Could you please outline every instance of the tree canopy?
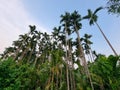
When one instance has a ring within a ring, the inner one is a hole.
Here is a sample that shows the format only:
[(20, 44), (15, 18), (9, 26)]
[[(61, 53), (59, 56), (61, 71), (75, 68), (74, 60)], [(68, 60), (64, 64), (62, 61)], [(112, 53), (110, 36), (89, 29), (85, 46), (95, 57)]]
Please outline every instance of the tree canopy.
[(115, 14), (120, 15), (120, 0), (108, 0), (107, 5), (108, 12), (111, 13)]

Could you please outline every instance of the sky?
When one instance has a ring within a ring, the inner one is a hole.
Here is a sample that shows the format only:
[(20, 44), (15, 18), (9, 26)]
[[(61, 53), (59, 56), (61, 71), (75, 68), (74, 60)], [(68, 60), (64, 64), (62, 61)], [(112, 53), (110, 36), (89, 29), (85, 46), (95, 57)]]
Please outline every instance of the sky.
[[(87, 10), (89, 9), (94, 10), (99, 7), (101, 6), (105, 6), (106, 4), (106, 0), (0, 0), (0, 53), (2, 53), (5, 49), (7, 47), (11, 46), (13, 41), (17, 40), (20, 34), (23, 34), (28, 32), (29, 30), (29, 25), (36, 25), (38, 30), (43, 31), (41, 32), (46, 32), (50, 33), (54, 27), (59, 26), (60, 24), (60, 15), (65, 13), (66, 12), (72, 12), (75, 10), (77, 10), (81, 16), (85, 16), (87, 14)], [(98, 24), (100, 25), (107, 37), (110, 41), (117, 53), (120, 54), (120, 46), (119, 48), (120, 42), (119, 36), (120, 32), (119, 28), (120, 22), (120, 17), (118, 17), (115, 15), (111, 15), (105, 10), (101, 10), (103, 11), (98, 12)], [(97, 51), (97, 53), (100, 53), (108, 55), (113, 54), (113, 52), (105, 41), (103, 37), (96, 26), (89, 26), (88, 21), (86, 20), (84, 21), (82, 21), (83, 26), (81, 30), (80, 29), (80, 34), (82, 37), (85, 33), (92, 34), (93, 38), (92, 36), (91, 41), (93, 42), (92, 49)]]

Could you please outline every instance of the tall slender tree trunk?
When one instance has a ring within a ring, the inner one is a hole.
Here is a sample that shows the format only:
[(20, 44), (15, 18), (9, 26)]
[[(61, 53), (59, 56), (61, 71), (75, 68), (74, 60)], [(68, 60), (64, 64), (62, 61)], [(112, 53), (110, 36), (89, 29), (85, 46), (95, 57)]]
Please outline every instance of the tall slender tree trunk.
[(92, 59), (93, 59), (93, 63), (95, 59), (93, 53), (93, 52), (90, 46), (90, 51)]
[[(81, 58), (82, 61), (81, 62), (84, 67), (85, 71), (86, 69), (86, 67), (87, 63), (85, 57), (85, 55), (83, 49), (81, 45), (80, 36), (77, 28), (75, 24), (75, 27), (76, 31), (75, 29), (78, 39), (79, 51), (80, 51), (79, 58)], [(87, 71), (86, 70), (86, 72), (87, 72)]]
[(82, 46), (81, 45), (80, 37), (76, 24), (75, 25), (74, 23), (75, 27), (76, 31), (75, 29), (78, 39), (79, 47), (80, 53), (80, 57), (83, 61), (83, 63), (86, 75), (89, 77), (90, 82), (92, 90), (94, 90), (94, 88), (91, 77), (87, 64), (83, 50)]
[(63, 79), (62, 78), (63, 73), (61, 72), (63, 72), (62, 68), (63, 68), (61, 63), (60, 74), (60, 84), (59, 82), (60, 86), (61, 87)]
[(31, 49), (33, 50), (31, 50), (29, 58), (28, 58), (27, 62), (29, 62), (32, 56), (32, 55), (34, 48)]
[(71, 44), (71, 43), (68, 39), (68, 53), (69, 57), (68, 55), (70, 64), (72, 67), (71, 66), (69, 70), (70, 74), (69, 72), (70, 76), (70, 90), (75, 90), (74, 84), (75, 85), (73, 74), (72, 72), (73, 72), (74, 67), (72, 57), (72, 52), (71, 47), (72, 49)]
[(19, 60), (22, 60), (23, 59), (25, 55), (28, 50), (28, 47), (25, 47), (27, 48), (23, 51), (21, 56)]
[(109, 41), (104, 33), (96, 21), (95, 23), (99, 29), (101, 33), (110, 47), (115, 55), (118, 56), (117, 52), (115, 50)]
[(56, 77), (56, 90), (60, 89), (58, 88), (59, 80), (59, 76), (57, 72)]
[(66, 63), (67, 61), (66, 66), (66, 72), (67, 84), (67, 90), (70, 90), (70, 86), (68, 85), (70, 85), (69, 78), (69, 72), (68, 68), (69, 70), (68, 61), (69, 63), (68, 57), (68, 53), (67, 49), (68, 43), (68, 36), (67, 27), (65, 23), (65, 36), (66, 36), (65, 40), (66, 38), (65, 42), (66, 52)]
[(36, 66), (36, 65), (38, 58), (37, 56), (34, 61), (34, 64), (32, 65)]
[(74, 75), (73, 72), (74, 68), (74, 64), (72, 58), (73, 60), (72, 53), (72, 46), (70, 42), (69, 43), (69, 49), (70, 53), (69, 51), (69, 56), (71, 63), (72, 67), (70, 71), (72, 72), (70, 72), (71, 76), (70, 80), (71, 78), (71, 90), (76, 90), (75, 83)]

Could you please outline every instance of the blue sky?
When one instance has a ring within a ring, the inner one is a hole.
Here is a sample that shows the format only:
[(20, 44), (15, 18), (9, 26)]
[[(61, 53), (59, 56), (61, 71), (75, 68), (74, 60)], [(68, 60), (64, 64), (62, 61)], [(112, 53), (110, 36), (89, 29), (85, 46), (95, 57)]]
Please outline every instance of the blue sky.
[[(105, 6), (106, 4), (106, 0), (62, 0), (0, 0), (0, 44), (0, 52), (1, 54), (3, 50), (4, 52), (5, 47), (11, 46), (13, 41), (18, 39), (18, 35), (21, 34), (25, 33), (29, 31), (28, 25), (36, 25), (38, 30), (42, 30), (41, 31), (50, 33), (52, 31), (53, 27), (58, 26), (60, 25), (59, 20), (60, 22), (60, 16), (62, 13), (63, 15), (65, 11), (70, 12), (74, 12), (72, 11), (76, 10), (83, 16), (87, 14), (87, 10), (89, 9), (94, 10), (98, 7), (101, 6)], [(120, 46), (119, 48), (120, 42), (119, 36), (120, 32), (119, 28), (120, 22), (120, 17), (116, 17), (115, 15), (108, 15), (107, 11), (103, 10), (98, 13), (99, 19), (98, 17), (98, 22), (100, 26), (101, 26), (104, 32), (107, 36), (118, 54), (120, 54)], [(82, 21), (83, 25), (83, 27), (80, 31), (80, 35), (82, 36), (86, 33), (94, 35), (93, 36), (91, 40), (92, 40), (94, 44), (93, 43), (92, 48), (96, 50), (98, 53), (107, 54), (105, 55), (113, 54), (113, 53), (107, 44), (96, 26), (92, 26), (90, 27), (87, 20), (86, 21)]]

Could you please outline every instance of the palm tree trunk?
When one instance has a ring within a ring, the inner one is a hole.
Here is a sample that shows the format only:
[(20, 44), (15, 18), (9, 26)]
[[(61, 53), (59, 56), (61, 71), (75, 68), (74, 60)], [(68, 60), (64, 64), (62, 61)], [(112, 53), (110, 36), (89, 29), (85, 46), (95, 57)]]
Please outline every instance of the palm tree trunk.
[(70, 76), (70, 90), (73, 90), (73, 86), (72, 79), (72, 71), (73, 70), (69, 69), (70, 74), (69, 78)]
[(75, 29), (77, 30), (75, 30), (78, 37), (79, 48), (80, 52), (80, 57), (83, 61), (83, 63), (86, 75), (89, 77), (90, 82), (92, 90), (94, 90), (94, 88), (91, 77), (87, 64), (83, 50), (81, 44), (80, 37), (76, 24), (73, 25), (75, 25)]
[(72, 67), (71, 70), (71, 79), (70, 77), (71, 81), (71, 88), (72, 86), (71, 90), (76, 90), (75, 83), (74, 75), (73, 72), (74, 68), (74, 64), (72, 58), (73, 60), (72, 53), (72, 46), (70, 42), (69, 43), (69, 52), (70, 50), (69, 55)]
[(92, 49), (90, 47), (91, 58), (92, 57), (94, 63), (94, 61), (95, 60)]
[(56, 90), (60, 89), (58, 88), (59, 80), (59, 76), (57, 72), (56, 77)]
[(79, 58), (83, 59), (82, 60), (82, 63), (84, 67), (85, 71), (87, 69), (85, 69), (87, 64), (86, 61), (85, 57), (82, 46), (81, 45), (80, 36), (77, 28), (75, 24), (76, 33), (78, 38), (79, 47), (80, 55), (79, 53)]
[(36, 66), (36, 62), (37, 64), (38, 57), (36, 57), (33, 65)]
[(23, 59), (25, 55), (28, 50), (28, 47), (25, 47), (27, 48), (23, 51), (21, 56), (19, 60), (22, 60)]
[(61, 72), (63, 72), (62, 67), (61, 65), (60, 72), (60, 84), (59, 82), (60, 86), (61, 87), (63, 79), (62, 78), (63, 73)]
[(67, 27), (65, 23), (65, 32), (66, 36), (65, 34), (66, 38), (65, 37), (66, 41), (65, 43), (66, 51), (66, 63), (67, 61), (66, 66), (66, 72), (67, 84), (67, 90), (70, 90), (69, 84), (70, 86), (69, 77), (69, 72), (68, 68), (69, 70), (68, 64), (69, 60), (68, 62), (68, 51), (67, 50), (68, 42), (67, 38), (68, 39)]
[(32, 55), (34, 48), (31, 49), (33, 50), (31, 50), (29, 58), (28, 58), (27, 62), (29, 62), (32, 56)]
[(117, 52), (115, 50), (105, 35), (100, 27), (96, 21), (95, 23), (99, 29), (106, 41), (116, 56), (118, 56)]
[(69, 74), (68, 67), (68, 63), (66, 66), (66, 70), (67, 82), (67, 90), (70, 90), (69, 83)]

